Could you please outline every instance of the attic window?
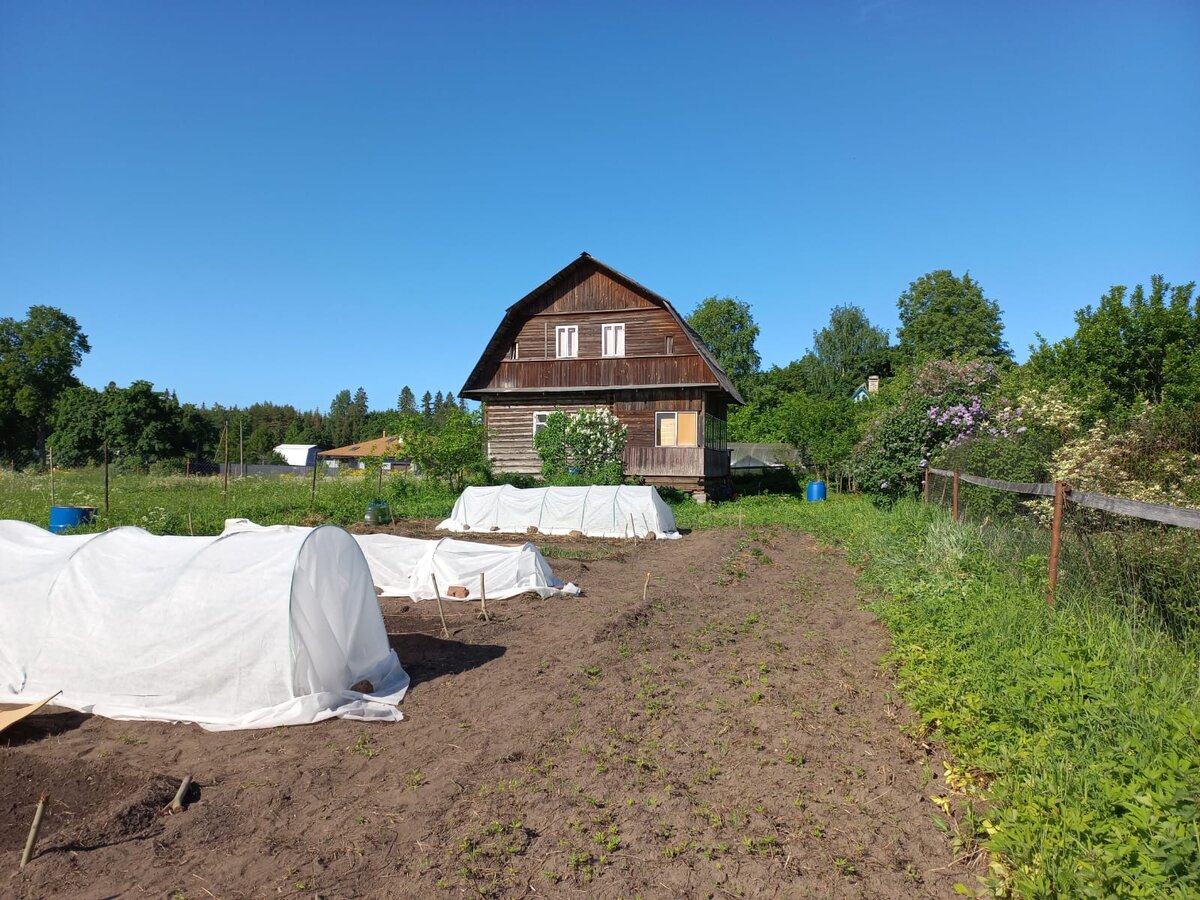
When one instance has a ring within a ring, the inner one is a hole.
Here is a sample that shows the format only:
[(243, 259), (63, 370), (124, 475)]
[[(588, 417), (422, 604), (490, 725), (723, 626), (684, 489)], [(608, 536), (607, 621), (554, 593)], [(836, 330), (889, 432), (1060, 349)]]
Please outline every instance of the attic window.
[(666, 335), (664, 339), (665, 345), (665, 355), (671, 355), (674, 353), (674, 335)]
[(602, 356), (607, 357), (621, 357), (625, 355), (625, 325), (622, 323), (602, 324)]
[(510, 347), (506, 358), (510, 360), (515, 360), (519, 359), (519, 342), (514, 341)]
[(556, 358), (573, 358), (578, 356), (578, 326), (574, 325), (556, 326)]

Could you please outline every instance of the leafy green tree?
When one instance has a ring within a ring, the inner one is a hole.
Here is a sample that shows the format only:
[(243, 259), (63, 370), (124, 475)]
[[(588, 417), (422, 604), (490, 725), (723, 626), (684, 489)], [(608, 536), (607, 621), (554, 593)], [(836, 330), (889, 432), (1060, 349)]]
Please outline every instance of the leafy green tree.
[(809, 464), (824, 471), (827, 477), (831, 471), (841, 471), (848, 463), (852, 452), (861, 435), (859, 412), (849, 398), (829, 399), (815, 399), (799, 391), (788, 395), (781, 404), (780, 415), (785, 440), (799, 450)]
[(873, 326), (862, 309), (854, 305), (841, 305), (833, 308), (828, 325), (814, 333), (814, 348), (816, 360), (827, 373), (826, 378), (836, 397), (848, 397), (868, 374), (880, 374), (889, 346), (889, 335), (887, 331)]
[(1155, 274), (1148, 294), (1140, 284), (1130, 294), (1124, 285), (1113, 286), (1094, 309), (1090, 305), (1076, 312), (1076, 334), (1050, 345), (1041, 335), (1024, 369), (1034, 387), (1056, 383), (1065, 385), (1072, 400), (1079, 404), (1086, 426), (1100, 418), (1127, 420), (1139, 400), (1182, 407), (1200, 403), (1200, 301), (1193, 301), (1195, 282), (1174, 286)]
[(179, 403), (166, 391), (155, 391), (152, 382), (137, 379), (127, 388), (121, 388), (111, 382), (103, 392), (104, 418), (104, 434), (112, 451), (141, 465), (182, 456), (183, 444), (180, 423)]
[[(180, 423), (181, 445), (184, 455), (194, 460), (211, 459), (215, 453), (219, 437), (219, 429), (205, 411), (191, 403), (180, 406)], [(303, 439), (287, 439), (282, 442), (299, 443), (310, 443)]]
[(104, 399), (100, 392), (90, 387), (79, 385), (66, 389), (60, 393), (55, 403), (52, 421), (52, 431), (47, 442), (54, 452), (55, 464), (70, 467), (88, 465), (101, 459), (104, 440), (105, 420)]
[(33, 454), (40, 457), (53, 412), (54, 402), (63, 391), (78, 384), (74, 371), (91, 348), (77, 321), (57, 308), (46, 306), (31, 306), (23, 321), (8, 317), (0, 318), (0, 457), (13, 461), (25, 461)]
[(734, 298), (720, 298), (713, 296), (703, 300), (686, 320), (713, 352), (723, 370), (737, 385), (759, 370), (761, 360), (755, 346), (760, 329), (754, 321), (749, 304)]
[(1002, 359), (1010, 357), (1010, 351), (1003, 338), (1003, 327), (999, 304), (986, 298), (980, 285), (967, 274), (958, 279), (950, 270), (937, 270), (920, 277), (897, 299), (901, 324), (897, 334), (900, 352), (910, 360), (920, 363), (929, 359), (970, 358)]
[(426, 427), (420, 419), (405, 417), (406, 430), (401, 434), (404, 444), (404, 452), (427, 476), (444, 481), (453, 489), (458, 490), (469, 478), (487, 478), (490, 472), (486, 451), (487, 433), (482, 423), (481, 412), (466, 413), (456, 408), (446, 411), (440, 426), (436, 430)]

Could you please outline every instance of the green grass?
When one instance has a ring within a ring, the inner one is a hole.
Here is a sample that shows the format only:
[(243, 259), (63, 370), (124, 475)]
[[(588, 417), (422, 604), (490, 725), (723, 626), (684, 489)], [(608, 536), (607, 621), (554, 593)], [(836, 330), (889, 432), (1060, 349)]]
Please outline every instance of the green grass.
[(882, 597), (871, 606), (891, 630), (901, 687), (920, 719), (922, 732), (944, 742), (955, 761), (947, 777), (966, 795), (984, 801), (966, 820), (978, 822), (978, 837), (993, 859), (987, 887), (1028, 897), (1195, 896), (1200, 890), (1200, 679), (1195, 644), (1177, 640), (1151, 622), (1102, 597), (1066, 592), (1053, 610), (1044, 603), (1044, 578), (993, 554), (991, 547), (1005, 535), (950, 522), (943, 511), (907, 501), (884, 511), (859, 498), (837, 497), (819, 505), (786, 498), (755, 497), (717, 506), (679, 505), (676, 516), (682, 527), (786, 524), (845, 545), (863, 572), (863, 586)]
[[(99, 470), (87, 469), (55, 472), (54, 503), (58, 505), (88, 505), (97, 507), (97, 518), (88, 531), (121, 525), (135, 525), (157, 534), (220, 534), (226, 518), (246, 517), (260, 524), (314, 524), (327, 522), (346, 526), (361, 521), (368, 502), (376, 496), (378, 482), (373, 478), (347, 476), (319, 481), (315, 502), (311, 494), (311, 479), (296, 477), (230, 479), (226, 497), (222, 478), (132, 475), (113, 476), (111, 480), (109, 513), (103, 511), (103, 476)], [(395, 518), (444, 518), (450, 512), (457, 495), (435, 481), (395, 475), (384, 478), (383, 493)], [(19, 519), (46, 527), (51, 503), (50, 476), (0, 472), (0, 519)]]

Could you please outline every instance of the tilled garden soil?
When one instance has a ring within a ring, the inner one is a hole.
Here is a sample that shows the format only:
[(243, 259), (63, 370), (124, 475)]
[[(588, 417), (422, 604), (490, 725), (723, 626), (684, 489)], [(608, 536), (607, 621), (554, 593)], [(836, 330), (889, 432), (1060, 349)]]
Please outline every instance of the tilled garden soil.
[[(490, 623), (478, 619), (479, 604), (446, 604), (452, 637), (442, 638), (436, 604), (381, 600), (391, 638), (413, 680), (400, 724), (377, 725), (340, 721), (266, 731), (207, 733), (194, 726), (121, 722), (63, 712), (37, 714), (0, 735), (0, 852), (9, 862), (0, 878), (0, 895), (173, 898), (527, 896), (669, 897), (952, 896), (954, 883), (975, 881), (936, 826), (930, 795), (944, 793), (938, 757), (903, 731), (906, 715), (882, 660), (888, 636), (855, 596), (853, 572), (838, 553), (792, 531), (713, 530), (646, 544), (551, 541), (555, 572), (585, 589), (583, 598), (492, 601)], [(23, 871), (16, 866), (38, 796), (51, 797), (37, 855)], [(156, 814), (188, 772), (196, 779), (187, 811), (171, 816)]]

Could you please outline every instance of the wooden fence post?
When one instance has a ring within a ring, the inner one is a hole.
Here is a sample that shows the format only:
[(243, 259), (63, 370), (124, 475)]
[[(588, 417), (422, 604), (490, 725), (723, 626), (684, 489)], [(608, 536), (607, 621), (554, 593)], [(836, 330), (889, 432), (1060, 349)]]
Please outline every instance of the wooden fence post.
[(1067, 490), (1066, 484), (1060, 480), (1056, 480), (1053, 505), (1053, 513), (1049, 562), (1047, 603), (1051, 606), (1055, 605), (1056, 590), (1058, 579), (1058, 567), (1063, 515)]
[(956, 469), (953, 474), (952, 505), (952, 519), (957, 522), (960, 518), (960, 474)]
[(109, 447), (107, 438), (104, 443), (103, 463), (104, 467), (104, 508), (106, 517), (109, 513), (110, 489), (109, 462)]
[(930, 490), (928, 466), (923, 471), (923, 478), (922, 495), (923, 503), (928, 503)]

